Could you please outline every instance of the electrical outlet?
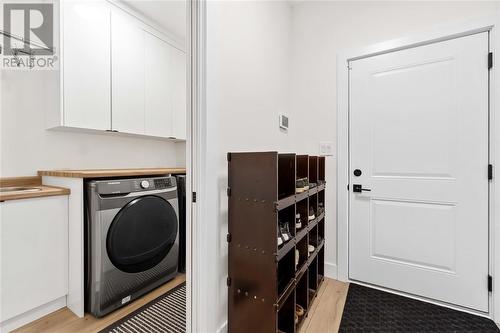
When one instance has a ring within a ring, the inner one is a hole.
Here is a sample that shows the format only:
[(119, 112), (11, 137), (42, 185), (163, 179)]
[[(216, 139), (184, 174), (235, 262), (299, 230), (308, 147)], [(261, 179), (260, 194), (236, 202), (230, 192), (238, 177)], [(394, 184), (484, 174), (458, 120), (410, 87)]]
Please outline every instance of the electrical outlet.
[(322, 141), (324, 142), (320, 142), (319, 153), (322, 156), (333, 156), (333, 142), (329, 141)]

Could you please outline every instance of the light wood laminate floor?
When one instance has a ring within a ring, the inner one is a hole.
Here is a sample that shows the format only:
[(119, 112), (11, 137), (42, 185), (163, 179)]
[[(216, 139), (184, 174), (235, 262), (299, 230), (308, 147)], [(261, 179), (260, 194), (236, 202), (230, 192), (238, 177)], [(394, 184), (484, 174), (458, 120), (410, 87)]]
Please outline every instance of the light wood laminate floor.
[[(181, 275), (155, 290), (123, 308), (118, 310), (103, 318), (97, 319), (91, 315), (86, 314), (84, 318), (79, 318), (66, 308), (55, 312), (46, 316), (15, 331), (17, 333), (71, 333), (75, 332), (82, 333), (95, 333), (132, 312), (138, 308), (185, 281), (185, 276)], [(331, 279), (325, 278), (316, 298), (308, 315), (303, 324), (299, 333), (333, 333), (337, 332), (339, 327), (347, 294), (348, 284)]]
[(334, 333), (338, 332), (348, 291), (348, 284), (331, 279), (325, 278), (318, 292), (317, 297), (314, 301), (310, 310), (307, 318), (305, 318), (299, 333)]
[(179, 275), (177, 277), (128, 305), (102, 318), (98, 319), (89, 314), (85, 314), (83, 318), (78, 317), (66, 308), (60, 310), (41, 318), (12, 332), (21, 333), (71, 333), (75, 332), (82, 333), (94, 333), (103, 329), (112, 323), (117, 321), (152, 300), (185, 281), (185, 275)]

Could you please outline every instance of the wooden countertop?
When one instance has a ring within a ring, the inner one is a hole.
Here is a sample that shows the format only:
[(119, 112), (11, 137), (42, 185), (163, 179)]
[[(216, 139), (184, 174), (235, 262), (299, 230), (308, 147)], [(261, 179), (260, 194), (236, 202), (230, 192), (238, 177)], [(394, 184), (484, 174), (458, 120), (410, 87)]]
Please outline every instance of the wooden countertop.
[(57, 177), (80, 178), (101, 178), (116, 177), (139, 176), (151, 176), (155, 175), (178, 174), (182, 174), (186, 173), (186, 168), (138, 168), (136, 169), (93, 169), (71, 170), (48, 170), (38, 171), (38, 176), (53, 176)]
[(22, 177), (0, 178), (0, 187), (27, 187), (32, 188), (38, 190), (24, 190), (4, 192), (0, 192), (0, 201), (34, 198), (51, 196), (66, 195), (70, 195), (70, 190), (66, 188), (51, 186), (41, 185), (41, 177), (37, 176), (31, 177)]

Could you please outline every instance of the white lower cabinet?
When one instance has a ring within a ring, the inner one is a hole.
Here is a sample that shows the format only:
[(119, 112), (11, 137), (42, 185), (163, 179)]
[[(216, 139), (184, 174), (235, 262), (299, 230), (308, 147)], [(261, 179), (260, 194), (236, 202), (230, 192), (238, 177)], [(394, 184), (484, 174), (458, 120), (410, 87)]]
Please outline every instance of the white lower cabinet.
[(48, 197), (7, 201), (0, 203), (0, 234), (1, 248), (0, 257), (1, 261), (0, 282), (0, 322), (2, 326), (10, 319), (35, 309), (64, 296), (68, 293), (68, 196), (54, 196)]

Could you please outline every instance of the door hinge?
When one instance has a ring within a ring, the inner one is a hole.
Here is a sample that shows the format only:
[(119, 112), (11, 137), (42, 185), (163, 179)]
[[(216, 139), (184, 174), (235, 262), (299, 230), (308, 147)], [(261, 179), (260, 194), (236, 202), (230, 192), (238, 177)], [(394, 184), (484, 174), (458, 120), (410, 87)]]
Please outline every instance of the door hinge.
[(231, 282), (232, 282), (230, 277), (227, 277), (226, 283), (228, 287), (231, 286)]
[(227, 161), (230, 162), (231, 160), (231, 153), (227, 153)]
[(231, 195), (231, 189), (229, 186), (227, 189), (227, 196), (230, 197)]
[(230, 243), (231, 241), (231, 235), (229, 232), (227, 235), (227, 242)]
[(347, 186), (347, 191), (349, 191), (349, 183)]
[(192, 192), (192, 202), (195, 203), (197, 202), (197, 194), (196, 192)]
[(488, 69), (491, 69), (493, 66), (493, 52), (489, 52), (488, 57)]
[(490, 164), (488, 166), (488, 180), (492, 180), (493, 178), (493, 166), (494, 165)]
[(491, 275), (488, 275), (488, 291), (491, 292), (493, 291), (493, 279)]

